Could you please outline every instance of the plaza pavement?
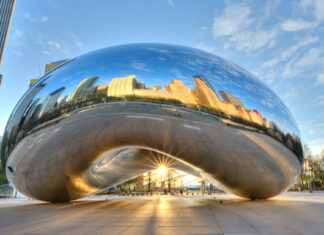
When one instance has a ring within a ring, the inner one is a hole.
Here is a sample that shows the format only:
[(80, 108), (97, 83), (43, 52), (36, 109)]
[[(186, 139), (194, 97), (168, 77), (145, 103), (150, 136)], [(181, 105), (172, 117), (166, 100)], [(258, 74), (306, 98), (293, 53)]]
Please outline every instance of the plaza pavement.
[(210, 196), (106, 196), (94, 196), (68, 203), (47, 203), (24, 198), (18, 199), (0, 199), (0, 234), (137, 234), (174, 234), (178, 235), (185, 234), (324, 234), (324, 192), (315, 192), (311, 194), (307, 192), (299, 193), (289, 192), (268, 200), (260, 200), (252, 201), (240, 198), (230, 194)]

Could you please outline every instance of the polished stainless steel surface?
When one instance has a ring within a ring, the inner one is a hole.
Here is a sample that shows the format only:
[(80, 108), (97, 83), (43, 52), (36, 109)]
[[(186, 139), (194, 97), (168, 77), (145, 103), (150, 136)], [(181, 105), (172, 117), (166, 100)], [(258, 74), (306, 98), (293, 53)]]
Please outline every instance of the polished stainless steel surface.
[(101, 191), (155, 168), (161, 160), (169, 162), (170, 167), (183, 170), (192, 174), (199, 175), (243, 197), (254, 198), (267, 198), (277, 195), (292, 185), (299, 175), (303, 158), (302, 148), (298, 129), (289, 111), (278, 97), (267, 87), (251, 74), (239, 67), (223, 59), (203, 51), (187, 47), (159, 44), (131, 44), (98, 50), (78, 57), (65, 63), (47, 74), (26, 92), (15, 108), (7, 124), (1, 150), (3, 166), (10, 181), (23, 193), (38, 199), (48, 201), (68, 201)]

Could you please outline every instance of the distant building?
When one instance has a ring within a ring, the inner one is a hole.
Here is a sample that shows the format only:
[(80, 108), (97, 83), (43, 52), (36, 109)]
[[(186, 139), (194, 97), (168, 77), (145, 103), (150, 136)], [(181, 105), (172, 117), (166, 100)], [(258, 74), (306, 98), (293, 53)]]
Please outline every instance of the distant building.
[(51, 71), (60, 65), (66, 62), (67, 61), (69, 60), (67, 59), (63, 60), (62, 60), (50, 63), (51, 64), (46, 64), (45, 69), (45, 74), (49, 73)]
[[(1, 0), (0, 3), (0, 70), (1, 72), (1, 68), (7, 40), (8, 35), (15, 6), (15, 0)], [(0, 85), (1, 87), (2, 76), (0, 73)]]
[(1, 68), (2, 62), (7, 40), (8, 35), (13, 14), (15, 5), (15, 0), (1, 0), (0, 5), (0, 10), (1, 8), (0, 15), (0, 70)]
[(219, 91), (219, 92), (223, 99), (226, 103), (232, 104), (237, 107), (244, 107), (244, 106), (240, 100), (240, 99), (224, 91)]
[(29, 86), (30, 89), (39, 79), (37, 78), (32, 78), (34, 79), (30, 79)]

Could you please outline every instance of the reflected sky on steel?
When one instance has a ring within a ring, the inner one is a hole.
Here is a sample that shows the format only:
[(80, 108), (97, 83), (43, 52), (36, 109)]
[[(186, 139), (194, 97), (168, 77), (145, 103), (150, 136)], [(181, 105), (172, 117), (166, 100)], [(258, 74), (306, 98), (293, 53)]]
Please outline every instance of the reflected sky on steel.
[(161, 85), (163, 89), (165, 84), (169, 83), (174, 79), (182, 80), (184, 84), (192, 89), (195, 87), (193, 76), (198, 74), (204, 76), (210, 83), (215, 91), (223, 90), (240, 98), (245, 107), (251, 109), (255, 109), (270, 120), (275, 122), (283, 131), (293, 133), (299, 135), (296, 125), (289, 111), (277, 96), (253, 75), (241, 68), (221, 58), (203, 51), (191, 48), (168, 45), (156, 44), (133, 44), (125, 46), (119, 46), (103, 49), (78, 57), (71, 62), (52, 72), (43, 78), (42, 83), (46, 84), (46, 89), (43, 89), (35, 98), (42, 97), (47, 94), (49, 90), (61, 87), (68, 86), (62, 94), (62, 96), (70, 96), (74, 90), (83, 79), (93, 76), (99, 76), (100, 78), (94, 85), (108, 85), (114, 77), (124, 77), (134, 74), (137, 81), (142, 81), (148, 86)]

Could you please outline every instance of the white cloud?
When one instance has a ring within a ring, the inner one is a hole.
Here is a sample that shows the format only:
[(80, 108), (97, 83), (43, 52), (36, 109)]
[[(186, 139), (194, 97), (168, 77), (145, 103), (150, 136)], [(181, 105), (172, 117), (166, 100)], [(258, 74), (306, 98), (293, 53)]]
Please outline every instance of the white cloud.
[(78, 41), (76, 41), (75, 44), (80, 47), (83, 46), (83, 43), (82, 43)]
[(302, 55), (302, 56), (298, 55), (288, 62), (281, 73), (281, 76), (289, 78), (290, 77), (300, 76), (302, 72), (310, 71), (311, 69), (315, 69), (323, 66), (324, 64), (324, 57), (320, 54), (322, 54), (323, 49), (319, 48), (312, 48)]
[(324, 73), (322, 73), (318, 75), (315, 85), (317, 86), (318, 85), (323, 85), (324, 83)]
[(318, 23), (322, 22), (324, 19), (324, 1), (322, 0), (301, 0), (301, 6), (305, 13), (311, 13), (313, 17), (317, 20)]
[[(235, 44), (236, 48), (240, 50), (254, 50), (262, 47), (268, 44), (273, 47), (275, 43), (275, 37), (277, 33), (277, 27), (274, 27), (270, 30), (260, 29), (260, 26), (256, 20), (250, 16), (251, 11), (250, 7), (245, 4), (235, 4), (227, 6), (221, 14), (215, 17), (213, 22), (212, 33), (215, 38), (222, 37), (226, 37), (228, 42)], [(228, 48), (229, 44), (227, 44), (224, 46)]]
[(54, 46), (58, 49), (61, 47), (59, 43), (51, 40), (49, 40), (48, 43), (50, 46)]
[(13, 52), (19, 56), (23, 56), (24, 54), (22, 52), (18, 51), (15, 51)]
[(294, 56), (297, 51), (301, 48), (308, 45), (316, 42), (320, 40), (319, 39), (318, 37), (308, 37), (306, 38), (302, 38), (296, 43), (292, 46), (282, 52), (280, 52), (280, 55), (276, 57), (275, 58), (265, 62), (262, 66), (264, 68), (271, 67), (275, 65), (280, 62), (287, 60), (289, 57)]
[(313, 22), (304, 21), (303, 19), (291, 20), (293, 19), (289, 19), (285, 21), (281, 24), (281, 27), (286, 31), (297, 31), (309, 28), (314, 26), (316, 24)]
[(23, 47), (28, 48), (28, 46), (24, 43), (25, 39), (26, 38), (22, 36), (24, 35), (23, 31), (19, 30), (20, 29), (15, 29), (13, 32), (11, 40), (7, 42), (10, 42), (14, 47), (19, 48)]
[(194, 45), (194, 47), (195, 47), (202, 50), (212, 53), (215, 53), (216, 51), (214, 47), (209, 46), (208, 47), (205, 43), (201, 42)]
[(313, 134), (315, 134), (315, 130), (313, 129), (308, 129), (308, 133), (312, 135)]
[(14, 30), (14, 35), (17, 37), (21, 37), (23, 34), (23, 32), (17, 29)]
[(229, 40), (238, 44), (236, 44), (237, 49), (242, 50), (254, 50), (260, 48), (264, 46), (272, 41), (276, 34), (276, 30), (274, 29), (270, 31), (268, 31), (262, 30), (241, 32), (237, 34), (232, 36)]
[(307, 51), (304, 55), (296, 64), (297, 67), (304, 67), (313, 65), (319, 62), (319, 61), (323, 61), (323, 58), (321, 58), (321, 54), (322, 50), (318, 48), (311, 48), (311, 49)]
[(241, 4), (234, 4), (236, 5), (231, 5), (226, 7), (223, 14), (219, 16), (214, 18), (214, 21), (212, 31), (213, 35), (215, 38), (219, 36), (227, 36), (236, 34), (236, 33), (241, 31), (250, 25), (250, 24), (255, 20), (248, 17), (251, 11), (249, 7), (245, 5)]
[(47, 51), (43, 51), (45, 50), (41, 51), (41, 53), (47, 55), (51, 55), (51, 53)]
[(324, 138), (318, 138), (316, 139), (315, 139), (307, 143), (307, 144), (311, 149), (314, 154), (319, 154), (324, 148)]
[(48, 21), (49, 18), (47, 16), (43, 16), (41, 19), (42, 22), (44, 22)]
[(172, 0), (168, 0), (168, 4), (173, 7), (175, 6), (174, 1)]
[(135, 69), (137, 70), (146, 71), (150, 71), (150, 70), (146, 68), (146, 64), (141, 62), (133, 61), (130, 66)]
[(84, 43), (80, 42), (78, 35), (74, 33), (70, 30), (67, 30), (68, 35), (72, 38), (73, 41), (76, 46), (81, 47), (84, 45), (82, 44)]
[(324, 95), (321, 95), (317, 97), (315, 101), (315, 105), (320, 106), (320, 105), (324, 105)]
[(32, 22), (35, 22), (36, 20), (37, 19), (33, 17), (29, 14), (31, 13), (25, 13), (25, 15), (24, 15), (26, 19)]

